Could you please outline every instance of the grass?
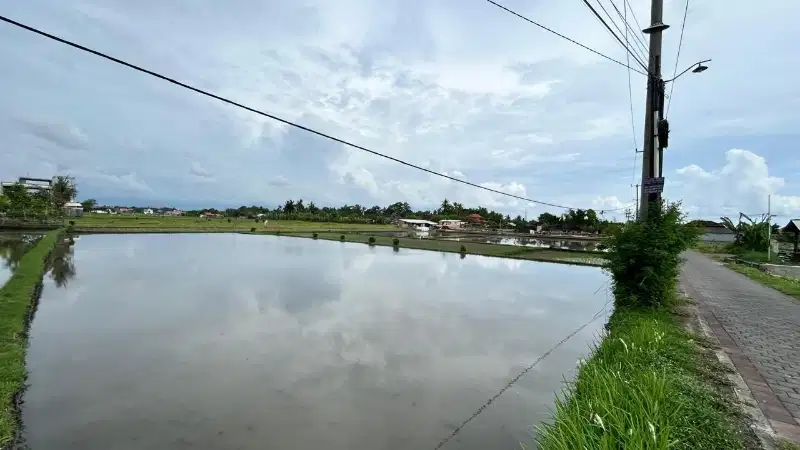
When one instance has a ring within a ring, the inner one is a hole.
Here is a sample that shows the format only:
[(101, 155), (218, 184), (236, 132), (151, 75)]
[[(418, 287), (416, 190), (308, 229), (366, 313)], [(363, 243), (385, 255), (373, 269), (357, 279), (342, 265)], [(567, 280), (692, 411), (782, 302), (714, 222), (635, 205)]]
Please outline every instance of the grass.
[(316, 231), (339, 230), (398, 230), (394, 225), (367, 225), (325, 222), (292, 221), (286, 220), (270, 220), (266, 226), (261, 220), (257, 222), (253, 219), (237, 218), (231, 218), (229, 223), (227, 218), (218, 218), (204, 219), (192, 217), (137, 216), (115, 215), (90, 215), (74, 219), (76, 232), (130, 233), (135, 232), (225, 232), (248, 231), (254, 226), (259, 231)]
[(780, 440), (777, 442), (777, 446), (778, 450), (800, 450), (800, 444), (796, 444), (791, 442), (787, 440)]
[(35, 306), (37, 291), (47, 264), (46, 260), (58, 238), (60, 231), (51, 231), (23, 256), (13, 275), (0, 290), (0, 401), (2, 405), (0, 412), (0, 447), (6, 447), (13, 439), (18, 422), (17, 397), (23, 389), (26, 376), (25, 363), (25, 354), (27, 345), (26, 334), (30, 313)]
[[(578, 265), (597, 266), (603, 263), (602, 255), (580, 252), (484, 243), (465, 243), (461, 242), (435, 239), (401, 238), (390, 236), (371, 236), (366, 234), (354, 233), (344, 235), (339, 232), (322, 232), (314, 233), (293, 232), (280, 234), (285, 236), (311, 238), (316, 234), (318, 239), (352, 242), (372, 245), (445, 252), (528, 260), (555, 262)], [(461, 251), (462, 246), (466, 248), (466, 252)]]
[(759, 283), (777, 290), (796, 299), (800, 300), (800, 280), (780, 277), (772, 275), (754, 267), (744, 266), (746, 265), (732, 263), (727, 265), (727, 267)]
[(729, 387), (725, 383), (724, 368), (699, 345), (695, 337), (685, 330), (679, 314), (674, 310), (641, 310), (617, 309), (609, 322), (609, 333), (596, 348), (591, 359), (582, 363), (576, 380), (565, 388), (564, 396), (556, 401), (554, 421), (540, 429), (539, 444), (542, 450), (603, 449), (722, 449), (730, 450), (747, 448), (748, 436), (741, 426), (741, 418), (733, 402)]

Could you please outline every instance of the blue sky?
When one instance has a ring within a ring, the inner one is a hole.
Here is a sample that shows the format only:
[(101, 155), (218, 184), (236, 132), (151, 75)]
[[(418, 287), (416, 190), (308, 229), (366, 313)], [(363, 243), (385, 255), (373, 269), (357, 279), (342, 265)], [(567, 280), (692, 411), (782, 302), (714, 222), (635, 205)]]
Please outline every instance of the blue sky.
[[(3, 4), (0, 14), (78, 42), (249, 105), (428, 168), (529, 198), (578, 207), (613, 208), (632, 203), (641, 168), (634, 165), (627, 70), (543, 31), (480, 0), (380, 0), (218, 1), (29, 0)], [(0, 24), (3, 100), (0, 104), (0, 177), (75, 175), (82, 199), (93, 197), (103, 203), (133, 203), (185, 207), (259, 204), (274, 206), (290, 196), (327, 204), (386, 204), (404, 200), (416, 207), (434, 206), (443, 198), (529, 216), (552, 210), (443, 180), (343, 146), (198, 95), (5, 24)], [(666, 197), (682, 201), (694, 218), (766, 211), (767, 194), (773, 194), (773, 210), (784, 218), (800, 216), (800, 159), (798, 155), (800, 87), (794, 80), (800, 53), (793, 43), (800, 35), (791, 19), (800, 16), (800, 3), (780, 0), (735, 8), (723, 0), (691, 2), (679, 67), (713, 57), (710, 70), (678, 79), (670, 107), (671, 141), (665, 157)], [(503, 4), (622, 61), (624, 52), (580, 0), (557, 2), (506, 0)], [(684, 1), (666, 0), (665, 9), (664, 74), (672, 75)], [(632, 74), (636, 144), (641, 147), (645, 78)], [(630, 0), (641, 23), (649, 22), (649, 0)]]

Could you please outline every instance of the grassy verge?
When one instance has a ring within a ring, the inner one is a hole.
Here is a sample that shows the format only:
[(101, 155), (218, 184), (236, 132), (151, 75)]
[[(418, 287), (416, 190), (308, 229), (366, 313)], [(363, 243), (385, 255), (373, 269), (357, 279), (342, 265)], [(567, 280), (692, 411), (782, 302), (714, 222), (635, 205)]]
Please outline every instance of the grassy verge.
[(12, 442), (18, 423), (18, 409), (19, 395), (23, 389), (26, 376), (25, 364), (26, 340), (26, 333), (31, 315), (35, 308), (41, 284), (42, 277), (46, 269), (48, 256), (58, 239), (60, 231), (51, 231), (23, 256), (13, 275), (0, 290), (0, 401), (3, 405), (0, 409), (0, 448), (4, 448)]
[[(497, 244), (461, 242), (435, 239), (397, 238), (364, 234), (322, 232), (324, 233), (316, 233), (318, 239), (339, 241), (344, 234), (346, 242), (353, 242), (366, 244), (370, 243), (370, 238), (374, 239), (374, 245), (383, 246), (394, 246), (394, 238), (398, 243), (397, 247), (404, 248), (455, 253), (461, 253), (462, 245), (466, 250), (465, 254), (561, 263), (578, 265), (595, 266), (601, 265), (603, 261), (602, 255), (588, 252), (568, 251)], [(281, 233), (282, 236), (313, 238), (314, 233)]]
[(132, 216), (88, 216), (74, 219), (74, 228), (76, 232), (110, 233), (153, 232), (235, 232), (247, 231), (254, 227), (260, 231), (316, 231), (339, 230), (397, 230), (397, 227), (390, 225), (364, 225), (328, 222), (317, 222), (278, 220), (270, 220), (265, 226), (262, 220), (235, 218), (228, 219), (224, 218), (203, 219), (192, 217)]
[(739, 264), (727, 264), (727, 267), (759, 283), (777, 290), (794, 298), (800, 300), (800, 280), (797, 280), (775, 276), (765, 272), (760, 269)]
[(609, 323), (609, 333), (597, 347), (590, 360), (582, 363), (576, 381), (567, 386), (564, 399), (557, 400), (553, 423), (543, 426), (539, 438), (541, 450), (601, 449), (742, 449), (748, 447), (748, 435), (744, 430), (729, 387), (725, 384), (724, 369), (684, 328), (680, 315), (673, 309), (637, 309), (620, 308), (613, 314)]

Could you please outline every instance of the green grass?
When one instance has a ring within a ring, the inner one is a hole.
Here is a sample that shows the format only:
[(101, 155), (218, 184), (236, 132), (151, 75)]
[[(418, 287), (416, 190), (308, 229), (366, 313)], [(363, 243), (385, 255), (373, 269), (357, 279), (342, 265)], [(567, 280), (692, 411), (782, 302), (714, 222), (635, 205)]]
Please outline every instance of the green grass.
[(800, 280), (780, 277), (772, 275), (754, 267), (744, 266), (746, 265), (732, 263), (727, 265), (727, 267), (759, 283), (777, 290), (796, 299), (800, 300)]
[(777, 446), (778, 450), (800, 450), (800, 444), (796, 444), (791, 442), (787, 440), (780, 440), (777, 442)]
[(710, 254), (734, 254), (734, 248), (731, 243), (721, 242), (710, 242), (700, 241), (695, 244), (694, 248), (699, 251), (703, 253)]
[(23, 256), (13, 275), (0, 290), (0, 401), (2, 405), (0, 412), (0, 447), (3, 447), (13, 440), (17, 419), (14, 401), (15, 395), (23, 390), (25, 378), (26, 326), (33, 296), (45, 270), (47, 257), (57, 241), (60, 231), (51, 231)]
[(725, 380), (723, 367), (710, 356), (683, 327), (679, 316), (675, 312), (663, 310), (635, 310), (619, 309), (611, 316), (609, 335), (603, 339), (588, 361), (582, 363), (576, 380), (565, 388), (564, 397), (557, 400), (553, 422), (540, 428), (539, 442), (541, 450), (608, 449), (744, 449), (748, 441)]
[(394, 225), (369, 225), (326, 222), (291, 221), (287, 220), (269, 220), (268, 224), (264, 226), (263, 219), (257, 222), (253, 219), (237, 218), (231, 218), (229, 223), (227, 218), (218, 218), (204, 219), (192, 217), (137, 216), (119, 215), (90, 215), (75, 219), (75, 232), (104, 232), (108, 233), (153, 232), (225, 232), (248, 231), (253, 227), (260, 231), (315, 231), (338, 230), (398, 230)]
[[(484, 243), (473, 243), (435, 239), (401, 238), (390, 236), (371, 235), (362, 233), (350, 233), (344, 235), (346, 242), (369, 244), (372, 237), (375, 242), (371, 245), (395, 247), (394, 240), (398, 240), (397, 248), (404, 248), (455, 253), (461, 253), (462, 244), (467, 250), (466, 254), (538, 261), (555, 262), (578, 265), (597, 266), (603, 263), (602, 255), (587, 252), (567, 251), (548, 249)], [(342, 232), (317, 232), (317, 239), (341, 241)], [(281, 232), (282, 236), (313, 238), (313, 233), (287, 232)]]

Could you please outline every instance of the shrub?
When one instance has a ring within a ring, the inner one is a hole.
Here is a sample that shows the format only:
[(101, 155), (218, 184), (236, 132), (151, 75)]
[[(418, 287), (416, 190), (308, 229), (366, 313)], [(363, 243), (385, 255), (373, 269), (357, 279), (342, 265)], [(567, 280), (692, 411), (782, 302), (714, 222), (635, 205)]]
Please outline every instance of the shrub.
[(231, 223), (231, 219), (229, 217), (227, 220), (228, 223)]
[(340, 237), (340, 241), (345, 241), (345, 235), (341, 235)]
[(74, 227), (75, 223), (75, 221), (73, 220), (69, 220), (69, 225), (70, 227)]
[(371, 236), (370, 236), (368, 240), (369, 245), (375, 245), (376, 239), (375, 241), (375, 237)]
[(318, 233), (313, 233), (312, 236), (313, 239), (317, 239), (318, 237)]
[(393, 241), (393, 245), (394, 247), (398, 247), (399, 245), (399, 240), (398, 238), (394, 238)]
[(648, 220), (644, 222), (629, 222), (611, 234), (604, 242), (610, 250), (607, 257), (606, 270), (611, 274), (616, 304), (618, 306), (661, 306), (673, 295), (676, 284), (681, 262), (680, 254), (694, 244), (699, 236), (698, 228), (684, 223), (679, 203), (651, 202), (648, 214)]
[(256, 230), (256, 229), (255, 227), (251, 227), (250, 231), (253, 232), (257, 231)]
[(460, 250), (461, 253), (464, 254), (468, 251), (467, 250), (465, 246), (463, 245), (461, 245)]

